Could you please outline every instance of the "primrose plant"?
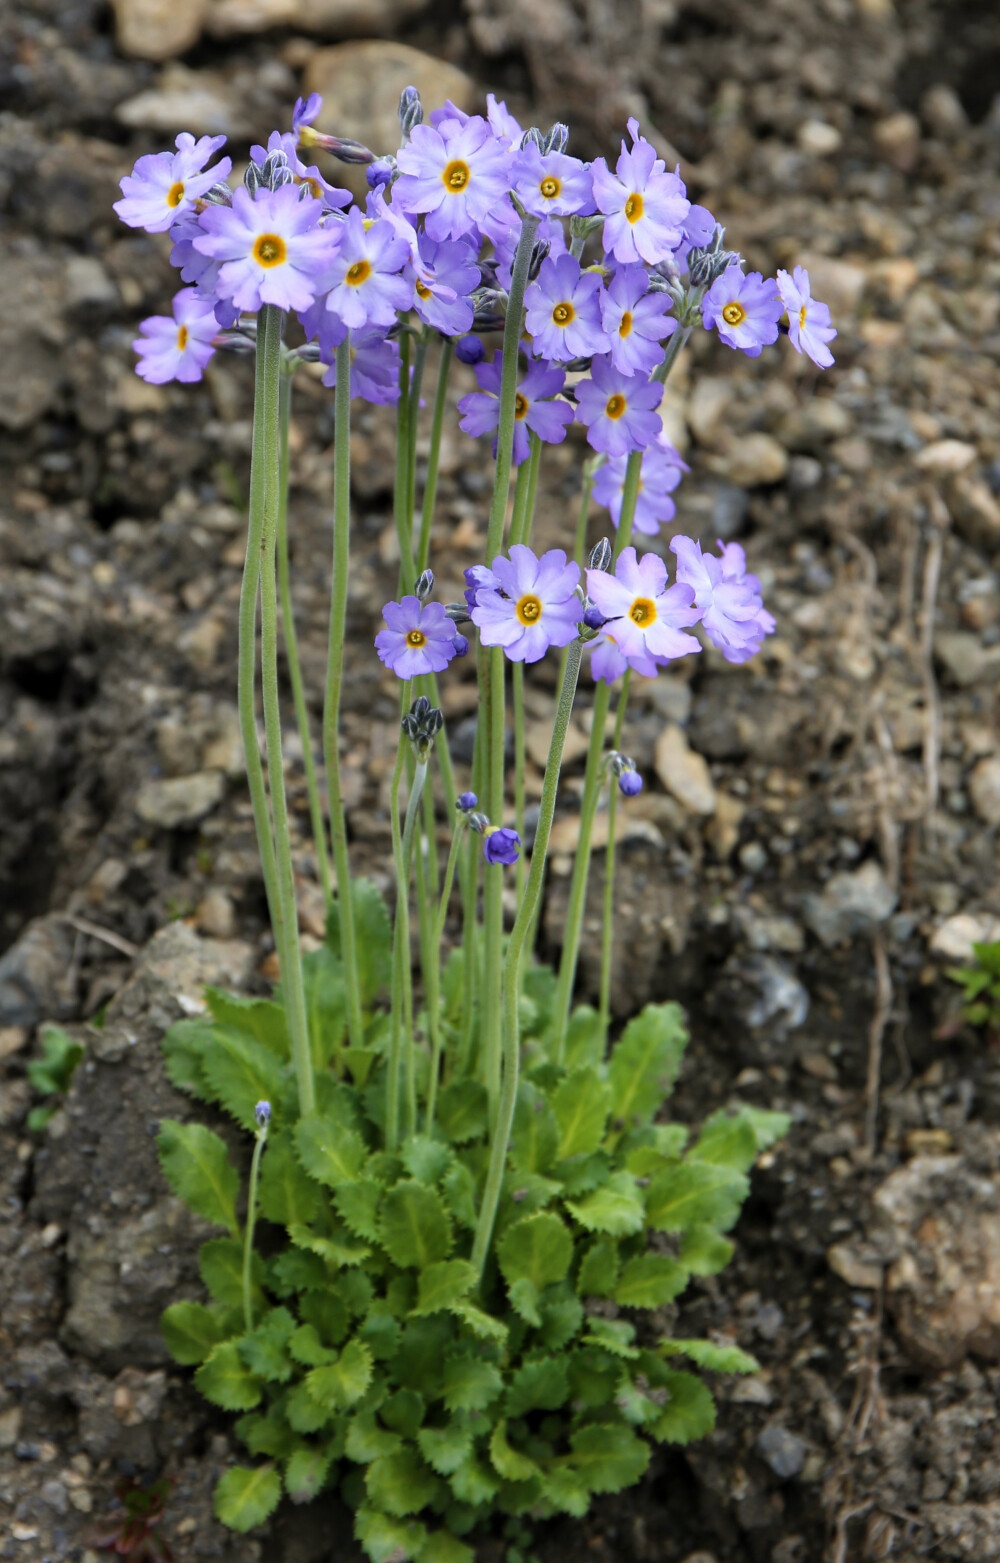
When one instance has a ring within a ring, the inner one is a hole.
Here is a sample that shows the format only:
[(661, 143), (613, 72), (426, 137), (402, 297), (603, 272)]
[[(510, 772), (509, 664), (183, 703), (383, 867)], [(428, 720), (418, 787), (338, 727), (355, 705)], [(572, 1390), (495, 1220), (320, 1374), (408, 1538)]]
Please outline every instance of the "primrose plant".
[[(689, 537), (673, 536), (674, 580), (660, 551), (635, 548), (672, 519), (685, 464), (665, 436), (658, 410), (666, 377), (695, 329), (753, 357), (785, 331), (793, 348), (826, 366), (834, 331), (802, 268), (766, 280), (724, 247), (723, 231), (631, 122), (615, 167), (570, 156), (566, 126), (525, 130), (491, 97), (486, 118), (446, 105), (425, 121), (416, 91), (400, 99), (401, 148), (390, 158), (316, 129), (321, 100), (298, 101), (290, 130), (255, 148), (238, 189), (219, 138), (178, 136), (175, 150), (140, 158), (115, 209), (127, 225), (169, 235), (183, 283), (170, 314), (142, 322), (137, 371), (150, 382), (197, 381), (218, 349), (256, 352), (248, 540), (239, 615), (238, 701), (250, 791), (282, 984), (272, 1000), (207, 993), (207, 1016), (174, 1025), (164, 1043), (173, 1083), (230, 1114), (254, 1140), (245, 1209), (223, 1139), (200, 1122), (164, 1122), (159, 1143), (167, 1180), (194, 1211), (221, 1230), (200, 1251), (208, 1302), (176, 1301), (163, 1316), (168, 1345), (211, 1402), (241, 1416), (235, 1427), (252, 1460), (222, 1475), (216, 1513), (239, 1531), (264, 1521), (284, 1493), (300, 1503), (335, 1485), (356, 1513), (356, 1535), (373, 1563), (468, 1563), (478, 1534), (501, 1522), (517, 1556), (529, 1523), (559, 1513), (582, 1517), (594, 1496), (638, 1481), (657, 1442), (688, 1442), (713, 1426), (710, 1388), (676, 1359), (719, 1373), (755, 1367), (731, 1342), (673, 1338), (671, 1306), (690, 1280), (722, 1269), (756, 1155), (787, 1127), (783, 1115), (740, 1105), (707, 1118), (698, 1135), (660, 1118), (687, 1040), (677, 1005), (648, 1005), (608, 1051), (616, 809), (643, 785), (622, 743), (630, 682), (701, 651), (702, 636), (734, 664), (751, 658), (775, 625), (738, 543), (707, 554)], [(350, 416), (356, 398), (395, 406), (399, 585), (373, 649), (398, 681), (400, 737), (389, 793), (396, 894), (391, 915), (373, 883), (352, 873), (338, 742), (351, 555)], [(335, 435), (331, 612), (321, 745), (314, 751), (291, 608), (287, 515), (290, 392), (304, 364), (333, 390)], [(492, 440), (495, 474), (481, 563), (467, 570), (461, 600), (437, 601), (429, 554), (453, 359), (474, 367), (477, 387), (458, 402), (462, 430)], [(535, 963), (532, 954), (565, 741), (584, 659), (594, 688), (578, 838), (558, 970)], [(329, 906), (326, 944), (302, 955), (280, 734), (279, 624), (302, 746), (317, 869)], [(587, 432), (579, 512), (569, 547), (531, 547), (541, 459), (575, 421)], [(596, 814), (605, 794), (609, 815), (599, 1008), (572, 1004)], [(560, 664), (551, 738), (527, 861), (525, 668), (557, 652)], [(479, 715), (471, 775), (455, 776), (437, 684), (476, 639)], [(306, 158), (322, 153), (368, 167), (363, 208)], [(416, 427), (429, 356), (438, 364), (418, 506)], [(607, 508), (614, 535), (585, 552), (590, 499)], [(258, 614), (264, 755), (256, 719)], [(446, 863), (437, 856), (440, 820), (451, 831)], [(419, 976), (414, 980), (410, 920), (415, 906)]]

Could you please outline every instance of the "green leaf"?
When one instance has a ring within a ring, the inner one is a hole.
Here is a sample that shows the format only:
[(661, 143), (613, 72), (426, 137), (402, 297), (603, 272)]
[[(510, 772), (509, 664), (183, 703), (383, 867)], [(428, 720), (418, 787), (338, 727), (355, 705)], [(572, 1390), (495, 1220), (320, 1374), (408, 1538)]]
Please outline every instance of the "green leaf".
[(683, 1234), (679, 1257), (680, 1261), (691, 1274), (701, 1277), (705, 1277), (716, 1274), (728, 1264), (734, 1252), (734, 1245), (710, 1227), (696, 1224), (688, 1228)]
[(405, 1169), (414, 1178), (421, 1182), (435, 1183), (440, 1180), (454, 1161), (454, 1154), (449, 1147), (440, 1141), (421, 1135), (413, 1135), (404, 1142), (400, 1154)]
[(285, 1404), (285, 1414), (290, 1425), (297, 1433), (306, 1434), (314, 1433), (325, 1427), (336, 1415), (335, 1410), (320, 1405), (310, 1393), (306, 1380), (302, 1380), (291, 1391)]
[(569, 1366), (572, 1403), (576, 1406), (587, 1409), (595, 1409), (608, 1405), (616, 1397), (621, 1375), (621, 1364), (613, 1356), (602, 1349), (591, 1347), (575, 1349), (570, 1358)]
[(433, 1313), (447, 1308), (467, 1295), (474, 1287), (478, 1278), (475, 1268), (466, 1260), (456, 1259), (437, 1262), (422, 1271), (418, 1279), (418, 1299), (415, 1311), (418, 1315)]
[(605, 1184), (611, 1176), (612, 1170), (611, 1159), (605, 1151), (600, 1150), (588, 1155), (578, 1156), (559, 1165), (558, 1170), (563, 1183), (562, 1193), (564, 1198), (579, 1199)]
[(611, 1103), (611, 1089), (592, 1067), (583, 1067), (575, 1070), (562, 1081), (551, 1100), (560, 1135), (556, 1156), (559, 1162), (574, 1156), (588, 1154), (598, 1149), (603, 1139), (605, 1126)]
[(359, 1508), (355, 1518), (355, 1535), (373, 1563), (403, 1563), (416, 1558), (426, 1542), (426, 1527), (415, 1521), (403, 1521), (366, 1508)]
[(453, 1144), (464, 1144), (486, 1133), (488, 1118), (488, 1099), (486, 1089), (481, 1082), (466, 1078), (453, 1081), (443, 1088), (438, 1099), (437, 1110), (437, 1123), (445, 1137)]
[(499, 1482), (487, 1466), (475, 1456), (471, 1456), (450, 1478), (450, 1486), (456, 1498), (461, 1502), (475, 1507), (489, 1503), (495, 1496), (499, 1488)]
[(353, 1416), (348, 1425), (345, 1447), (347, 1458), (359, 1464), (368, 1464), (376, 1459), (393, 1453), (400, 1448), (401, 1436), (380, 1426), (373, 1411), (360, 1411)]
[(476, 1195), (475, 1182), (471, 1171), (464, 1163), (456, 1161), (443, 1178), (441, 1186), (448, 1208), (457, 1223), (466, 1229), (474, 1231), (477, 1223)]
[(295, 1319), (288, 1309), (279, 1307), (268, 1311), (251, 1332), (246, 1335), (241, 1343), (241, 1353), (246, 1364), (252, 1373), (266, 1380), (284, 1383), (292, 1376), (294, 1369), (287, 1350), (289, 1341), (296, 1327)]
[(365, 1475), (365, 1484), (370, 1500), (380, 1509), (394, 1516), (402, 1517), (416, 1513), (432, 1502), (440, 1488), (438, 1479), (412, 1446), (406, 1446), (392, 1454), (381, 1457), (368, 1466)]
[(422, 1427), (417, 1434), (417, 1442), (421, 1453), (433, 1470), (442, 1476), (450, 1476), (466, 1461), (472, 1452), (473, 1438), (471, 1430), (465, 1423), (454, 1421), (443, 1427)]
[(420, 1563), (475, 1563), (475, 1555), (472, 1548), (448, 1531), (440, 1530), (430, 1534), (419, 1555)]
[(513, 1373), (505, 1399), (505, 1410), (508, 1417), (518, 1418), (533, 1410), (556, 1410), (565, 1404), (569, 1397), (569, 1383), (567, 1362), (564, 1356), (544, 1356), (527, 1361)]
[(622, 1423), (587, 1424), (572, 1434), (570, 1441), (572, 1452), (565, 1460), (593, 1493), (617, 1492), (636, 1483), (646, 1469), (650, 1458), (649, 1444)]
[(29, 1110), (26, 1120), (26, 1126), (30, 1132), (40, 1132), (46, 1128), (49, 1123), (59, 1110), (57, 1102), (44, 1106), (37, 1106)]
[[(355, 960), (362, 1001), (366, 1007), (371, 1007), (390, 982), (392, 938), (392, 926), (384, 900), (377, 886), (367, 878), (352, 881), (352, 900), (355, 943)], [(340, 907), (337, 901), (329, 909), (326, 935), (327, 943), (335, 956), (343, 958), (340, 931)]]
[(540, 1327), (543, 1321), (539, 1306), (539, 1294), (537, 1288), (529, 1279), (523, 1277), (509, 1285), (509, 1298), (511, 1305), (520, 1318), (534, 1327)]
[(612, 1094), (612, 1116), (629, 1128), (651, 1122), (671, 1090), (677, 1075), (688, 1038), (679, 1004), (648, 1005), (629, 1022), (612, 1053), (608, 1073)]
[(213, 1099), (200, 1064), (206, 1044), (216, 1035), (213, 1021), (203, 1018), (181, 1020), (170, 1027), (162, 1041), (166, 1072), (171, 1082), (176, 1088), (205, 1101)]
[(553, 1110), (546, 1097), (529, 1081), (522, 1079), (519, 1084), (510, 1147), (511, 1161), (517, 1169), (524, 1172), (543, 1173), (550, 1168), (555, 1158), (559, 1140), (559, 1130)]
[(249, 1413), (239, 1418), (235, 1425), (235, 1431), (252, 1454), (286, 1458), (299, 1446), (299, 1439), (289, 1426), (279, 1405), (272, 1405), (265, 1414)]
[(617, 1243), (610, 1238), (601, 1238), (591, 1243), (584, 1254), (578, 1274), (577, 1287), (580, 1296), (609, 1297), (614, 1290), (620, 1270), (620, 1262)]
[(439, 1194), (427, 1185), (412, 1179), (398, 1183), (385, 1197), (382, 1207), (380, 1225), (382, 1245), (398, 1265), (423, 1269), (447, 1257), (452, 1245), (452, 1230), (450, 1218)]
[(258, 1194), (259, 1211), (264, 1218), (279, 1225), (308, 1224), (316, 1218), (320, 1205), (320, 1191), (306, 1173), (295, 1155), (291, 1138), (288, 1134), (280, 1132), (269, 1137), (262, 1160)]
[(416, 1391), (429, 1401), (435, 1399), (441, 1393), (445, 1350), (456, 1341), (456, 1331), (453, 1321), (445, 1315), (438, 1314), (425, 1317), (408, 1319), (404, 1328), (402, 1342), (393, 1364), (394, 1378), (399, 1384)]
[(41, 1035), (43, 1055), (40, 1059), (32, 1059), (27, 1066), (27, 1076), (35, 1090), (44, 1095), (68, 1091), (74, 1072), (84, 1055), (84, 1047), (60, 1028), (53, 1026), (44, 1026)]
[(583, 1518), (590, 1507), (591, 1494), (583, 1479), (567, 1465), (551, 1468), (546, 1476), (544, 1495), (553, 1508), (577, 1518)]
[(294, 1244), (304, 1248), (326, 1260), (328, 1264), (336, 1268), (363, 1264), (371, 1254), (370, 1248), (350, 1241), (345, 1233), (336, 1238), (326, 1238), (294, 1222), (289, 1228), (289, 1236)]
[(673, 1258), (664, 1255), (644, 1254), (632, 1259), (627, 1263), (613, 1292), (615, 1302), (622, 1306), (642, 1308), (657, 1308), (671, 1301), (683, 1291), (688, 1281), (689, 1272)]
[(358, 1089), (363, 1089), (369, 1077), (372, 1068), (381, 1055), (380, 1049), (373, 1047), (348, 1047), (341, 1048), (340, 1056), (343, 1062), (350, 1071), (352, 1079)]
[(690, 1158), (744, 1173), (751, 1168), (758, 1154), (788, 1130), (791, 1121), (789, 1115), (740, 1105), (733, 1110), (723, 1109), (710, 1116), (705, 1122), (698, 1140), (690, 1153)]
[(665, 1377), (669, 1400), (660, 1416), (650, 1429), (652, 1436), (659, 1441), (686, 1444), (711, 1432), (715, 1424), (716, 1407), (712, 1396), (706, 1385), (694, 1375), (680, 1371), (670, 1371)]
[(579, 1005), (572, 1011), (567, 1029), (565, 1049), (565, 1063), (571, 1071), (579, 1067), (600, 1065), (603, 1059), (605, 1042), (604, 1031), (598, 1011), (589, 1005)]
[(235, 1466), (225, 1472), (216, 1485), (214, 1497), (214, 1510), (217, 1519), (231, 1529), (244, 1533), (265, 1521), (278, 1505), (281, 1495), (281, 1480), (273, 1466), (262, 1466), (254, 1468)]
[(634, 1346), (635, 1330), (633, 1325), (623, 1320), (612, 1320), (599, 1317), (594, 1317), (589, 1320), (589, 1331), (583, 1338), (585, 1343), (597, 1346), (624, 1360), (635, 1360), (639, 1355), (639, 1350)]
[(161, 1316), (160, 1327), (169, 1351), (180, 1365), (191, 1366), (202, 1363), (223, 1337), (221, 1326), (213, 1313), (203, 1305), (192, 1301), (181, 1301), (169, 1306)]
[(303, 982), (311, 1057), (315, 1070), (325, 1070), (340, 1049), (347, 1030), (347, 1009), (346, 984), (342, 963), (326, 945), (308, 953), (302, 959)]
[(508, 1481), (526, 1481), (540, 1474), (538, 1465), (522, 1452), (512, 1447), (507, 1439), (506, 1420), (501, 1420), (495, 1425), (489, 1444), (490, 1459), (495, 1469), (501, 1477)]
[(319, 1405), (336, 1409), (347, 1409), (361, 1399), (372, 1380), (373, 1362), (370, 1349), (355, 1337), (346, 1345), (337, 1361), (314, 1368), (307, 1376), (306, 1383), (310, 1394)]
[[(243, 1307), (242, 1271), (243, 1263), (243, 1244), (238, 1240), (233, 1238), (208, 1240), (199, 1250), (199, 1270), (204, 1284), (215, 1300), (229, 1307)], [(254, 1253), (251, 1260), (251, 1302), (258, 1307), (263, 1301), (261, 1286), (263, 1275), (263, 1266), (260, 1256)]]
[(689, 1136), (689, 1129), (684, 1124), (655, 1124), (629, 1134), (623, 1142), (622, 1148), (626, 1169), (637, 1177), (650, 1177), (661, 1170), (665, 1163), (680, 1160)]
[(656, 1177), (647, 1192), (647, 1221), (653, 1227), (664, 1232), (682, 1232), (694, 1225), (708, 1225), (724, 1232), (734, 1224), (750, 1188), (745, 1175), (707, 1162), (688, 1161), (667, 1168)]
[(640, 1191), (633, 1177), (628, 1172), (620, 1171), (613, 1174), (604, 1185), (580, 1201), (568, 1202), (566, 1207), (585, 1230), (602, 1232), (617, 1237), (626, 1236), (641, 1230), (645, 1221)]
[(212, 987), (206, 987), (204, 996), (210, 1012), (216, 1021), (254, 1038), (265, 1045), (282, 1062), (290, 1057), (290, 1041), (284, 1009), (281, 1005), (271, 1000), (234, 995)]
[(268, 1287), (282, 1297), (288, 1297), (297, 1292), (315, 1291), (327, 1287), (330, 1278), (326, 1266), (320, 1258), (313, 1254), (290, 1248), (271, 1259), (268, 1268)]
[(561, 1281), (566, 1275), (572, 1258), (573, 1242), (570, 1230), (557, 1214), (542, 1211), (515, 1223), (506, 1230), (497, 1248), (497, 1256), (502, 1273), (509, 1284), (525, 1278), (540, 1292), (545, 1286)]
[(282, 1094), (283, 1078), (282, 1069), (274, 1055), (265, 1045), (247, 1036), (242, 1036), (218, 1027), (214, 1035), (207, 1043), (202, 1053), (201, 1068), (214, 1099), (246, 1130), (253, 1131), (255, 1125), (254, 1110), (257, 1103), (263, 1099), (275, 1104)]
[(422, 1424), (426, 1408), (423, 1396), (412, 1389), (404, 1388), (397, 1391), (382, 1402), (380, 1409), (381, 1418), (389, 1427), (406, 1439), (413, 1439)]
[(332, 1452), (318, 1447), (310, 1447), (297, 1449), (289, 1459), (285, 1469), (285, 1488), (292, 1502), (298, 1504), (309, 1502), (317, 1496), (324, 1486), (332, 1460)]
[(444, 1404), (449, 1411), (482, 1411), (497, 1398), (503, 1387), (503, 1377), (495, 1364), (471, 1353), (462, 1352), (449, 1355), (445, 1361), (443, 1394)]
[(539, 1307), (541, 1322), (539, 1333), (539, 1344), (552, 1351), (559, 1351), (575, 1336), (579, 1329), (584, 1315), (583, 1305), (566, 1281), (561, 1286), (549, 1288), (540, 1300)]
[(333, 1119), (317, 1114), (311, 1114), (299, 1120), (295, 1128), (295, 1140), (298, 1156), (305, 1170), (319, 1182), (334, 1189), (357, 1178), (366, 1155), (366, 1148), (359, 1134)]
[(194, 1376), (195, 1384), (206, 1399), (228, 1411), (243, 1411), (252, 1409), (260, 1402), (262, 1395), (260, 1384), (243, 1362), (237, 1342), (227, 1341), (216, 1346)]
[(329, 1344), (339, 1346), (349, 1332), (351, 1318), (358, 1310), (353, 1306), (354, 1300), (348, 1296), (349, 1287), (344, 1284), (356, 1276), (354, 1272), (348, 1272), (338, 1278), (327, 1291), (309, 1294), (301, 1300), (299, 1309), (302, 1320), (314, 1324), (322, 1339)]
[(337, 1360), (336, 1351), (324, 1345), (315, 1324), (310, 1322), (301, 1324), (293, 1331), (288, 1344), (290, 1352), (295, 1361), (304, 1366), (314, 1367), (328, 1364)]
[(483, 1310), (466, 1301), (459, 1301), (449, 1305), (448, 1312), (463, 1322), (477, 1337), (494, 1343), (502, 1347), (507, 1343), (508, 1329), (502, 1322)]
[(367, 1177), (363, 1177), (352, 1183), (344, 1183), (334, 1191), (334, 1204), (338, 1214), (352, 1233), (371, 1242), (377, 1241), (379, 1233), (377, 1214), (382, 1191), (378, 1183)]
[(359, 1328), (359, 1336), (370, 1348), (375, 1360), (386, 1361), (394, 1356), (400, 1343), (402, 1332), (399, 1322), (389, 1310), (386, 1301), (379, 1301), (372, 1309)]
[(162, 1121), (157, 1141), (161, 1164), (168, 1182), (178, 1197), (196, 1213), (212, 1224), (224, 1226), (235, 1236), (239, 1232), (234, 1208), (239, 1186), (238, 1175), (229, 1162), (225, 1144), (219, 1136), (199, 1123), (181, 1123), (170, 1119)]
[(760, 1365), (753, 1356), (734, 1345), (724, 1345), (702, 1339), (686, 1340), (664, 1339), (659, 1344), (659, 1350), (664, 1356), (683, 1355), (702, 1368), (722, 1373), (752, 1374), (760, 1371)]

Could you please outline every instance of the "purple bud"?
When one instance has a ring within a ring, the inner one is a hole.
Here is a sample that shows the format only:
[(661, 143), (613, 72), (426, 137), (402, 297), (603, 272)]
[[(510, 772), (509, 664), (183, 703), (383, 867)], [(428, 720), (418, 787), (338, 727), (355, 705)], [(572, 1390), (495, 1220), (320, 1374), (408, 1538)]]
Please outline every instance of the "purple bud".
[(269, 1102), (265, 1100), (261, 1100), (255, 1105), (254, 1112), (255, 1123), (258, 1130), (263, 1130), (268, 1126), (271, 1116), (271, 1106)]
[(585, 610), (583, 617), (583, 621), (589, 629), (597, 630), (601, 629), (606, 621), (605, 617), (596, 606), (592, 605)]
[(469, 642), (467, 637), (460, 633), (456, 633), (453, 642), (456, 657), (463, 657), (467, 655), (469, 650)]
[(478, 802), (477, 794), (471, 791), (466, 791), (459, 795), (456, 801), (456, 807), (464, 813), (468, 813), (476, 809)]
[(455, 345), (455, 353), (459, 361), (469, 365), (474, 365), (482, 361), (485, 356), (485, 348), (480, 338), (472, 333), (459, 338)]
[(395, 159), (388, 157), (380, 157), (366, 167), (366, 179), (369, 189), (380, 189), (391, 183), (395, 170)]
[(626, 797), (636, 796), (643, 789), (643, 779), (636, 770), (624, 770), (618, 778), (619, 791)]
[(521, 841), (518, 832), (506, 827), (489, 827), (484, 833), (483, 855), (487, 863), (509, 865), (516, 863), (519, 856)]

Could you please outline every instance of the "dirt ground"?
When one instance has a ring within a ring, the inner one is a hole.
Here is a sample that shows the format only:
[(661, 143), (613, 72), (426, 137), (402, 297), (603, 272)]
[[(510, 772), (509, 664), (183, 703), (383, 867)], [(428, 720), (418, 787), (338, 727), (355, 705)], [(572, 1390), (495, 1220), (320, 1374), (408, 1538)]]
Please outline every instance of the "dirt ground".
[[(568, 120), (579, 154), (612, 153), (626, 116), (637, 112), (756, 269), (806, 262), (840, 329), (836, 367), (822, 376), (782, 346), (753, 363), (702, 336), (668, 386), (667, 421), (693, 468), (677, 495), (680, 530), (744, 543), (779, 625), (760, 658), (737, 670), (708, 653), (637, 692), (625, 741), (648, 785), (621, 815), (618, 1013), (669, 995), (688, 1007), (693, 1037), (675, 1112), (693, 1123), (733, 1096), (792, 1112), (790, 1139), (762, 1159), (730, 1269), (685, 1296), (678, 1333), (726, 1332), (760, 1359), (760, 1375), (718, 1384), (718, 1431), (692, 1448), (661, 1454), (640, 1486), (537, 1538), (545, 1563), (583, 1552), (597, 1563), (847, 1563), (857, 1558), (1000, 1560), (1000, 1066), (983, 1038), (949, 1023), (956, 995), (943, 973), (977, 938), (1000, 937), (1000, 16), (991, 0), (379, 0), (115, 0), (11, 0), (0, 13), (0, 1097), (0, 1559), (95, 1559), (87, 1540), (122, 1472), (176, 1476), (163, 1528), (177, 1559), (353, 1560), (349, 1516), (332, 1501), (281, 1514), (255, 1539), (232, 1538), (211, 1520), (210, 1488), (234, 1450), (227, 1431), (165, 1357), (155, 1320), (167, 1300), (196, 1291), (195, 1228), (162, 1186), (151, 1141), (159, 1115), (189, 1113), (163, 1077), (157, 1043), (207, 980), (258, 983), (269, 952), (234, 705), (236, 617), (249, 456), (250, 366), (227, 358), (196, 388), (149, 388), (132, 375), (131, 336), (174, 290), (164, 244), (120, 227), (110, 209), (119, 176), (180, 129), (231, 128), (235, 158), (288, 116), (302, 81), (342, 80), (322, 123), (365, 139), (398, 91), (400, 41), (448, 63), (447, 90), (503, 94), (524, 121)], [(354, 438), (355, 552), (345, 753), (354, 852), (364, 871), (389, 884), (388, 779), (395, 742), (395, 692), (370, 647), (394, 575), (390, 413), (360, 408)], [(294, 412), (292, 517), (296, 611), (315, 716), (321, 689), (330, 544), (332, 402), (321, 386), (305, 381)], [(446, 598), (482, 550), (490, 472), (452, 421), (444, 449), (433, 557)], [(66, 1105), (43, 1135), (25, 1128), (38, 1022), (83, 1023), (108, 1005)], [(539, 534), (549, 547), (571, 535), (585, 446), (577, 432), (545, 456)], [(562, 802), (542, 933), (543, 954), (559, 950), (586, 730), (581, 716)], [(303, 931), (317, 936), (323, 909), (308, 846), (300, 748), (288, 740)], [(553, 669), (543, 665), (529, 678), (529, 795), (537, 795)], [(468, 667), (445, 683), (455, 756), (469, 757), (476, 696)], [(595, 986), (602, 854), (597, 854), (580, 983)], [(365, 91), (347, 91), (356, 57), (318, 52), (367, 35)]]

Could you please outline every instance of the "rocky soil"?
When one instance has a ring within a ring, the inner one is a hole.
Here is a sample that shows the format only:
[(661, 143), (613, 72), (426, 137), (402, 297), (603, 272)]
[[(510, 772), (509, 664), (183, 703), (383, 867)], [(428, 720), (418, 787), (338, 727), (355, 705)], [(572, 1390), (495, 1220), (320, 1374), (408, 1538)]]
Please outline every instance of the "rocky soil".
[[(719, 1431), (696, 1447), (662, 1455), (640, 1487), (539, 1538), (551, 1563), (582, 1547), (600, 1563), (846, 1563), (855, 1559), (1000, 1559), (1000, 1067), (982, 1038), (949, 1024), (955, 995), (942, 973), (979, 938), (1000, 936), (1000, 98), (1000, 21), (990, 0), (690, 0), (446, 0), (85, 0), (17, 0), (0, 11), (0, 469), (0, 1253), (0, 1558), (95, 1560), (87, 1539), (122, 1471), (176, 1476), (163, 1530), (178, 1559), (353, 1559), (349, 1518), (332, 1503), (281, 1515), (260, 1538), (233, 1540), (210, 1519), (211, 1484), (233, 1453), (228, 1435), (166, 1358), (155, 1324), (165, 1300), (195, 1291), (195, 1226), (166, 1194), (152, 1148), (158, 1117), (190, 1112), (159, 1069), (158, 1038), (208, 981), (260, 984), (270, 957), (235, 715), (235, 625), (249, 456), (249, 366), (217, 359), (201, 387), (151, 388), (134, 378), (129, 345), (139, 317), (163, 308), (173, 286), (164, 243), (119, 228), (110, 207), (121, 173), (179, 129), (229, 132), (237, 158), (309, 88), (326, 93), (326, 125), (388, 150), (401, 85), (471, 105), (493, 88), (526, 120), (568, 119), (581, 153), (611, 152), (627, 114), (642, 116), (756, 269), (805, 261), (840, 325), (836, 369), (821, 377), (786, 349), (752, 363), (703, 338), (670, 382), (665, 416), (693, 469), (679, 493), (678, 526), (703, 538), (744, 541), (780, 626), (758, 662), (733, 670), (711, 654), (638, 691), (626, 743), (648, 780), (643, 795), (621, 811), (619, 1012), (667, 995), (686, 1003), (695, 1035), (676, 1105), (692, 1122), (734, 1095), (792, 1111), (791, 1138), (763, 1160), (731, 1270), (691, 1294), (689, 1333), (727, 1329), (764, 1364), (759, 1376), (719, 1385)], [(357, 862), (387, 884), (394, 694), (369, 646), (394, 577), (390, 417), (376, 408), (357, 417), (347, 776)], [(321, 690), (330, 531), (332, 407), (321, 386), (303, 383), (292, 429), (295, 602), (310, 690)], [(453, 424), (444, 451), (434, 554), (446, 596), (482, 549), (487, 471)], [(42, 1135), (25, 1128), (38, 1022), (55, 1017), (78, 1029), (88, 1049), (67, 1104)], [(586, 717), (580, 718), (556, 840), (542, 942), (557, 949), (573, 852)], [(572, 525), (584, 446), (574, 437), (545, 456), (541, 536), (564, 544)], [(300, 828), (299, 909), (306, 940), (321, 932), (322, 903), (308, 848), (300, 749), (289, 739), (289, 782)], [(447, 712), (458, 759), (469, 754), (475, 703), (470, 669), (447, 681)], [(529, 793), (538, 791), (551, 668), (529, 679)], [(581, 981), (595, 982), (601, 854)]]

